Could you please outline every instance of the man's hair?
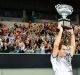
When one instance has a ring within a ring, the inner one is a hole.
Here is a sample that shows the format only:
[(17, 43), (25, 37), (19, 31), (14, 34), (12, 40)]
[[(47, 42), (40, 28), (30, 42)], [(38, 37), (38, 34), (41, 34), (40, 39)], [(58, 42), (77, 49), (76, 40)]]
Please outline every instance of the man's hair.
[(58, 48), (59, 48), (59, 51), (62, 47), (62, 45), (63, 45), (67, 46), (66, 42), (63, 42), (61, 41)]

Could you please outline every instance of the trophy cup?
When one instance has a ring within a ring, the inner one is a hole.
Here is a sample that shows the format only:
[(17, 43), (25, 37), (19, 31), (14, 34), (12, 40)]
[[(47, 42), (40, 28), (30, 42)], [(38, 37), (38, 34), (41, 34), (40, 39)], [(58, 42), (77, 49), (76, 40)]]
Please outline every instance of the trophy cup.
[(63, 17), (60, 19), (58, 19), (58, 24), (62, 24), (64, 30), (65, 29), (71, 29), (72, 28), (70, 23), (70, 19), (66, 18), (67, 16), (72, 14), (73, 10), (73, 7), (69, 5), (65, 4), (59, 4), (55, 5), (55, 7), (57, 11), (59, 14), (60, 15)]

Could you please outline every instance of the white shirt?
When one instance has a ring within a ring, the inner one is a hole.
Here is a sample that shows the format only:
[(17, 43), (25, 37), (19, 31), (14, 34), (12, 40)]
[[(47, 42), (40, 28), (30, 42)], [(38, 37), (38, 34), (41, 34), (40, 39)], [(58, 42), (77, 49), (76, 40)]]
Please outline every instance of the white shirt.
[(66, 55), (66, 57), (59, 57), (61, 56), (53, 57), (51, 54), (51, 61), (53, 69), (55, 73), (55, 75), (73, 75), (72, 71), (71, 60), (71, 56), (69, 50)]

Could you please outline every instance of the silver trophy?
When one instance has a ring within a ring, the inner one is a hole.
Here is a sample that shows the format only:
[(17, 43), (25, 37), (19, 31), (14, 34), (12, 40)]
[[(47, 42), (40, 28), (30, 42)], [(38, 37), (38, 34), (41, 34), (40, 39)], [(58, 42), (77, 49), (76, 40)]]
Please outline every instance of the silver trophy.
[(60, 15), (63, 17), (60, 19), (58, 19), (58, 24), (61, 23), (62, 24), (64, 29), (71, 29), (72, 28), (70, 23), (70, 19), (67, 18), (67, 16), (72, 14), (73, 10), (73, 7), (69, 5), (65, 4), (59, 4), (55, 5), (55, 7), (57, 11), (59, 14)]

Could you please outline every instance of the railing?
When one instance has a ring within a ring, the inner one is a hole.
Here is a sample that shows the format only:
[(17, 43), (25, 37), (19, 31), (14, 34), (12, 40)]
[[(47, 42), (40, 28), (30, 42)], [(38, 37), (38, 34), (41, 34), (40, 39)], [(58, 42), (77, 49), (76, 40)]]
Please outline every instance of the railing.
[(24, 22), (25, 19), (23, 18), (19, 18), (7, 17), (0, 17), (0, 21), (6, 21), (17, 22)]
[[(33, 54), (19, 53), (15, 53), (17, 54), (11, 53), (7, 53), (3, 54), (4, 53), (0, 54), (0, 68), (2, 69), (3, 68), (7, 69), (8, 68), (49, 68), (53, 67), (51, 66), (50, 57), (51, 54)], [(74, 69), (80, 68), (80, 55), (74, 55), (72, 62), (72, 65)]]

